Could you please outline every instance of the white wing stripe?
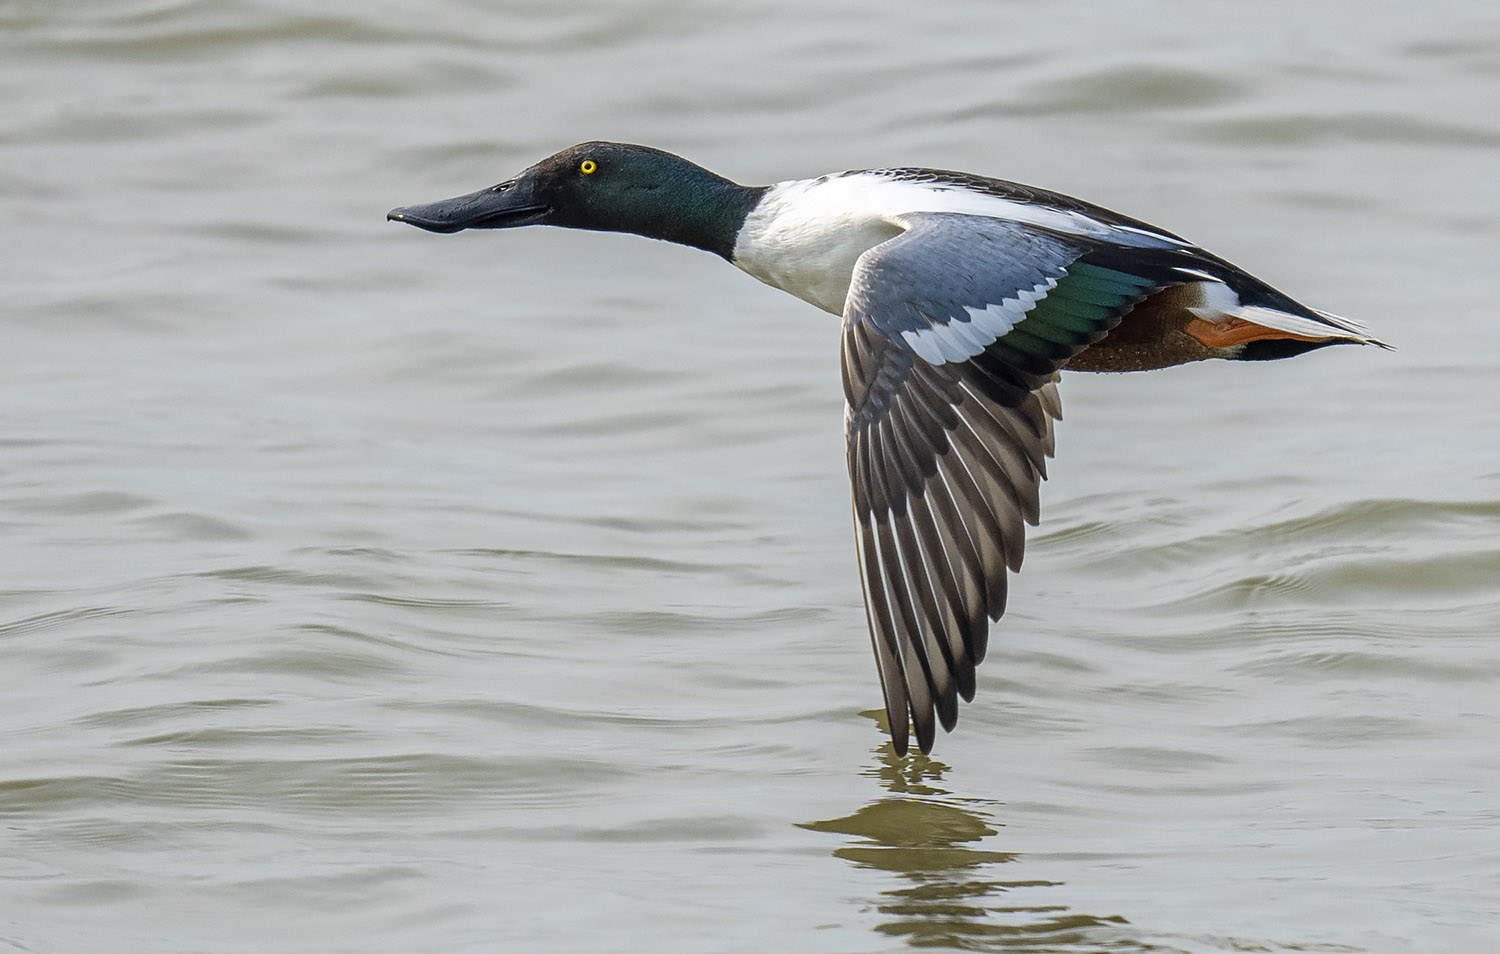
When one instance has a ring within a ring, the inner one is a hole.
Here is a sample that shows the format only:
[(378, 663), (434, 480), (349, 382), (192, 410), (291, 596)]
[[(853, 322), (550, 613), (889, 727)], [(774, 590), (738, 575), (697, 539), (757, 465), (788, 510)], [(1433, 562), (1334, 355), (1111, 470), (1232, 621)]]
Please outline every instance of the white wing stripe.
[(983, 307), (965, 306), (969, 320), (956, 319), (932, 324), (925, 328), (901, 332), (901, 337), (911, 349), (929, 363), (935, 365), (964, 361), (980, 353), (993, 342), (1014, 328), (1024, 317), (1057, 283), (1057, 278), (1049, 277), (1029, 289), (1021, 290), (1013, 297)]
[[(943, 325), (944, 329), (965, 345), (965, 358), (979, 353), (995, 339), (996, 334), (980, 327), (979, 322), (972, 318), (968, 320), (951, 321)], [(973, 309), (966, 309), (973, 315)]]

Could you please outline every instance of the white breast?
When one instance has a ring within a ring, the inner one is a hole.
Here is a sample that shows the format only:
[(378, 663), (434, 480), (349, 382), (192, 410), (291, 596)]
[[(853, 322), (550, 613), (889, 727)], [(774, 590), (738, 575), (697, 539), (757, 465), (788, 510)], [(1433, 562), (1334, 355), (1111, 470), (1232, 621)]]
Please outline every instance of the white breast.
[(855, 262), (864, 251), (900, 233), (903, 228), (889, 220), (890, 202), (881, 192), (891, 181), (861, 175), (833, 178), (788, 181), (774, 185), (747, 218), (739, 233), (734, 251), (734, 263), (753, 277), (835, 314), (841, 314)]
[(1120, 230), (1078, 212), (1025, 203), (939, 183), (898, 179), (876, 171), (776, 183), (747, 217), (734, 245), (734, 263), (750, 275), (835, 314), (841, 315), (855, 263), (862, 253), (904, 230), (894, 218), (905, 213), (936, 212), (993, 216), (1077, 234), (1105, 236)]

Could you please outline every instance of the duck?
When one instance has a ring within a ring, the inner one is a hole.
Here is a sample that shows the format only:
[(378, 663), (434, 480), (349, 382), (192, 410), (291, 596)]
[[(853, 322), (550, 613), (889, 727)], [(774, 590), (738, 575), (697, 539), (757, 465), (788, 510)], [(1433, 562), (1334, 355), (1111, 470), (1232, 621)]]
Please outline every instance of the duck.
[(1006, 609), (1008, 577), (1021, 568), (1026, 525), (1038, 525), (1040, 490), (1060, 414), (1059, 371), (1138, 372), (1213, 358), (1252, 361), (1286, 358), (1335, 344), (1387, 345), (1354, 320), (1309, 307), (1172, 232), (1067, 195), (996, 178), (930, 168), (859, 169), (761, 186), (743, 186), (667, 151), (635, 144), (590, 141), (564, 149), (495, 185), (449, 199), (392, 209), (386, 218), (437, 233), (543, 225), (634, 234), (709, 251), (759, 280), (840, 317), (847, 465), (851, 481), (855, 550), (892, 749), (905, 757), (912, 733), (922, 754), (932, 752), (937, 728), (954, 729), (961, 700), (972, 701), (990, 630)]

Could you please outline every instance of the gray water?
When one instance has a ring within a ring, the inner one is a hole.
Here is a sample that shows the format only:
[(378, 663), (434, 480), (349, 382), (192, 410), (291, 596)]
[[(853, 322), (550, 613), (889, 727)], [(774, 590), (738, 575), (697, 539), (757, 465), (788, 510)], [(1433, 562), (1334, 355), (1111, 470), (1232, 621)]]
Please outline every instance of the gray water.
[[(23, 0), (0, 5), (0, 950), (32, 952), (585, 952), (1166, 951), (1493, 952), (1500, 944), (1500, 323), (1500, 17), (1485, 3), (932, 3), (337, 3)], [(484, 187), (559, 148), (592, 137), (651, 142), (748, 183), (892, 163), (970, 169), (1081, 195), (1189, 236), (1315, 306), (1361, 318), (1400, 349), (1337, 348), (1289, 361), (1065, 379), (1066, 416), (1038, 530), (971, 704), (931, 758), (893, 759), (873, 719), (879, 702), (850, 541), (835, 320), (698, 252), (624, 236), (544, 230), (435, 236), (384, 222), (387, 208)]]

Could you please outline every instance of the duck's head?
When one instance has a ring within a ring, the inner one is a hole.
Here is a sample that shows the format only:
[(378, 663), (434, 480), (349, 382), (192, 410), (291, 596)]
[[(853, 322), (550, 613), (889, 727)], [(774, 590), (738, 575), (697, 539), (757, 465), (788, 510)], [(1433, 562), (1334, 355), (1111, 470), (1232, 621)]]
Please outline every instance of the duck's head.
[(540, 161), (513, 178), (477, 192), (435, 202), (393, 209), (386, 218), (436, 232), (546, 225), (589, 230), (629, 232), (701, 248), (730, 257), (739, 228), (765, 189), (740, 186), (671, 153), (645, 146), (597, 141), (578, 144)]

